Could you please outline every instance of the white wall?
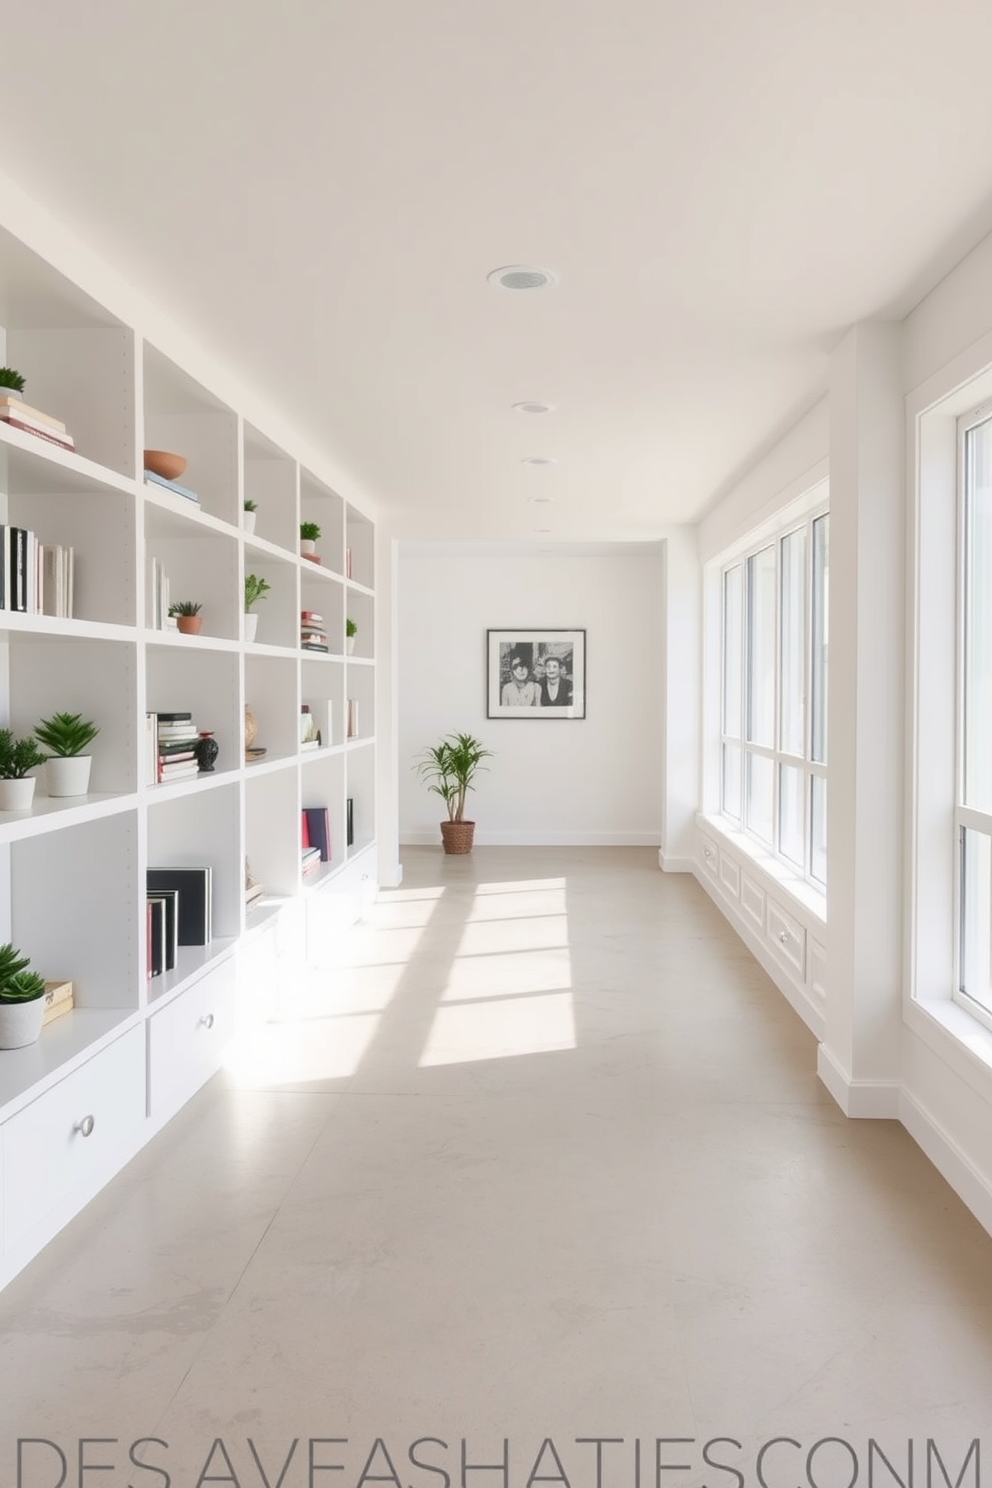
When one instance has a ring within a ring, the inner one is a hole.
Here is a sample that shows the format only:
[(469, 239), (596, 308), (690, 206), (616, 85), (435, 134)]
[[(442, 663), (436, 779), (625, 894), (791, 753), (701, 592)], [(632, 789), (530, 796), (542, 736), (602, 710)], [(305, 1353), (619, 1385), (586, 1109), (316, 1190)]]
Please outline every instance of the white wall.
[[(401, 842), (438, 842), (442, 803), (427, 792), (411, 767), (417, 753), (451, 731), (468, 731), (496, 754), (469, 802), (478, 842), (510, 844), (659, 844), (661, 839), (662, 682), (662, 557), (658, 547), (634, 552), (626, 546), (560, 549), (547, 553), (504, 545), (470, 546), (402, 543), (399, 550), (397, 619), (398, 637), (399, 827)], [(485, 665), (487, 628), (584, 628), (587, 632), (586, 720), (511, 720), (486, 718)]]

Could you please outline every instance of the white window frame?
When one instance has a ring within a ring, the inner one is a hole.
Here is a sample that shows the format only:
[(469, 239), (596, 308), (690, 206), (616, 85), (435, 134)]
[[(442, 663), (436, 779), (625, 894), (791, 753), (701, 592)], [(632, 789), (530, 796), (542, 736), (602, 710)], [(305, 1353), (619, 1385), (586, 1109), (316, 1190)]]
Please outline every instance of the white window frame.
[[(719, 813), (722, 819), (751, 839), (819, 894), (825, 894), (825, 883), (812, 875), (812, 777), (828, 778), (828, 763), (812, 760), (813, 601), (814, 523), (829, 515), (829, 502), (825, 497), (800, 516), (758, 536), (719, 563), (720, 650), (719, 655)], [(773, 685), (774, 743), (770, 746), (747, 740), (750, 689), (748, 561), (771, 546), (775, 548), (775, 602), (774, 609), (775, 669)], [(786, 751), (781, 747), (782, 635), (781, 616), (783, 571), (782, 546), (791, 535), (805, 531), (805, 597), (803, 623), (803, 755)], [(727, 573), (741, 566), (741, 712), (739, 736), (727, 732), (724, 705), (727, 672), (725, 600)], [(803, 776), (803, 865), (799, 865), (781, 850), (780, 778), (782, 766), (800, 770)], [(773, 761), (772, 816), (772, 844), (765, 841), (748, 825), (748, 756), (764, 757)], [(724, 791), (724, 758), (727, 745), (740, 751), (739, 817), (726, 810)]]

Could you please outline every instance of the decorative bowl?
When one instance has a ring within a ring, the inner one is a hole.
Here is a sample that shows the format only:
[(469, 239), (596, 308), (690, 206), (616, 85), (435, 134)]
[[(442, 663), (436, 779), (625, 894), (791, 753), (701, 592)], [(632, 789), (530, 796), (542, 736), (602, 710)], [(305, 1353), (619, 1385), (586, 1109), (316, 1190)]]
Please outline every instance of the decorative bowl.
[(168, 480), (178, 480), (185, 472), (187, 465), (187, 458), (179, 454), (165, 451), (145, 449), (144, 454), (144, 468), (161, 477)]

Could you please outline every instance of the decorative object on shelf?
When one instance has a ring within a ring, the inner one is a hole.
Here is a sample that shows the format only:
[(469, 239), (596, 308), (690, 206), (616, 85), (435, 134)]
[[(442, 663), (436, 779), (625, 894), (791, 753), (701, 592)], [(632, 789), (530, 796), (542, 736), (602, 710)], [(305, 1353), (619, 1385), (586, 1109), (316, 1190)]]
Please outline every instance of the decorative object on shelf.
[(246, 908), (264, 893), (263, 885), (253, 877), (247, 856), (245, 862), (245, 880), (244, 895)]
[[(316, 522), (306, 521), (300, 524), (300, 551), (302, 556), (311, 557), (316, 557), (316, 543), (321, 535), (321, 528)], [(320, 561), (318, 556), (316, 561)]]
[(246, 641), (254, 641), (257, 633), (258, 616), (252, 613), (252, 606), (270, 592), (272, 586), (262, 577), (251, 573), (245, 575), (244, 586), (244, 637)]
[(42, 1021), (42, 1027), (73, 1010), (75, 1003), (73, 981), (45, 981), (44, 1006)]
[(8, 943), (0, 946), (0, 1049), (17, 1049), (35, 1042), (40, 1034), (44, 1017), (46, 984), (42, 976), (28, 970), (31, 961)]
[(243, 528), (246, 534), (250, 535), (255, 533), (257, 506), (255, 501), (249, 498), (244, 501), (243, 506)]
[(170, 617), (175, 618), (177, 622), (177, 627), (180, 633), (194, 635), (200, 633), (202, 625), (202, 617), (200, 613), (202, 606), (201, 602), (187, 601), (178, 601), (170, 604), (168, 612)]
[(188, 463), (187, 458), (177, 453), (165, 451), (145, 449), (143, 453), (143, 460), (144, 470), (167, 481), (176, 481), (184, 474)]
[(81, 715), (62, 712), (40, 722), (34, 729), (35, 736), (41, 745), (50, 752), (44, 768), (47, 794), (51, 797), (68, 797), (85, 795), (88, 790), (93, 756), (84, 752), (99, 732), (99, 727), (91, 721), (83, 719)]
[(249, 706), (245, 704), (245, 717), (244, 742), (246, 754), (253, 747), (257, 734), (257, 723)]
[(20, 398), (26, 381), (25, 377), (15, 369), (4, 365), (0, 370), (0, 387), (6, 395)]
[(430, 792), (437, 794), (444, 800), (448, 810), (448, 819), (440, 824), (444, 851), (449, 854), (463, 854), (472, 851), (475, 823), (464, 819), (467, 791), (474, 789), (473, 780), (478, 770), (488, 768), (481, 763), (486, 758), (493, 757), (493, 752), (483, 747), (480, 741), (469, 734), (464, 732), (447, 734), (438, 744), (423, 751), (414, 766)]
[(350, 547), (346, 547), (345, 552), (345, 578), (352, 579), (352, 551)]
[(213, 771), (219, 752), (219, 746), (212, 731), (199, 731), (197, 743), (193, 746), (200, 773), (208, 773)]
[(585, 630), (521, 630), (487, 630), (487, 714), (488, 718), (555, 719), (585, 719)]
[(34, 736), (29, 736), (15, 740), (11, 729), (0, 729), (0, 810), (15, 811), (31, 809), (37, 780), (27, 772), (44, 764), (48, 758), (39, 748)]
[(300, 646), (302, 650), (329, 653), (329, 647), (324, 616), (312, 610), (302, 610), (300, 622)]
[(357, 624), (352, 618), (347, 618), (345, 627), (346, 637), (345, 644), (346, 654), (351, 655), (354, 651), (355, 641), (357, 634)]

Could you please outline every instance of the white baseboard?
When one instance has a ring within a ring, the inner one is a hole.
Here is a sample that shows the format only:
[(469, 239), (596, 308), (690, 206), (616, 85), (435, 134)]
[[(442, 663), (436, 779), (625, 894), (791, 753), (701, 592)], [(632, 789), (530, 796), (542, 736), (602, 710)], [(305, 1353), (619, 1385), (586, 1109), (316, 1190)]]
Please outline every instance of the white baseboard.
[(854, 1119), (900, 1119), (901, 1086), (898, 1081), (853, 1079), (824, 1043), (820, 1043), (817, 1052), (817, 1075), (845, 1115)]
[[(501, 832), (477, 828), (474, 840), (476, 846), (541, 847), (658, 847), (658, 832), (602, 832), (587, 830), (513, 831)], [(439, 829), (429, 831), (409, 831), (400, 833), (399, 841), (402, 846), (441, 845)]]
[(660, 869), (665, 872), (674, 873), (693, 873), (695, 869), (694, 860), (690, 857), (678, 857), (665, 854), (663, 849), (658, 849), (658, 861)]
[(992, 1177), (981, 1172), (922, 1104), (903, 1088), (900, 1099), (899, 1118), (910, 1135), (987, 1232), (992, 1234)]

